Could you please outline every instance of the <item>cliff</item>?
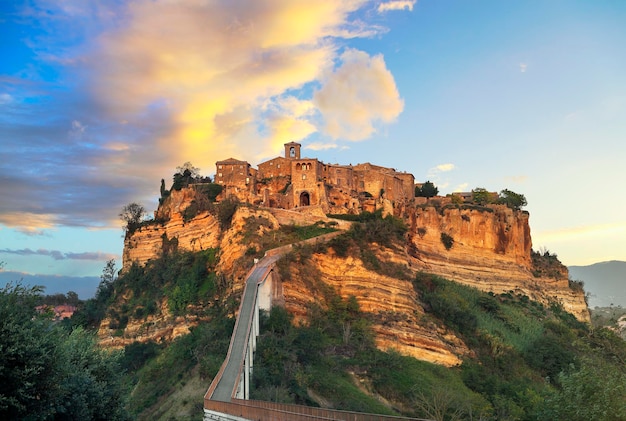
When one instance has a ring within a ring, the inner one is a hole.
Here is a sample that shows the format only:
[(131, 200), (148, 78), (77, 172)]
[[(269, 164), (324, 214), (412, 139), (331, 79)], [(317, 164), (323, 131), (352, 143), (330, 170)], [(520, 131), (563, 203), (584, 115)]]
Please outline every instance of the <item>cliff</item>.
[(315, 303), (325, 303), (324, 286), (329, 286), (343, 298), (354, 296), (357, 300), (361, 309), (372, 322), (372, 328), (376, 335), (375, 340), (377, 346), (384, 350), (394, 349), (404, 355), (409, 355), (418, 359), (452, 367), (461, 363), (461, 357), (469, 353), (468, 348), (457, 338), (443, 327), (434, 322), (424, 322), (425, 313), (411, 282), (382, 275), (365, 268), (361, 259), (351, 257), (339, 258), (331, 251), (325, 254), (315, 253), (308, 264), (292, 264), (288, 276), (281, 285), (287, 310), (294, 315), (296, 323), (307, 323), (308, 307)]
[[(528, 213), (510, 209), (503, 205), (491, 205), (485, 208), (469, 207), (418, 207), (408, 211), (409, 231), (409, 253), (414, 267), (481, 290), (498, 294), (510, 292), (523, 295), (545, 304), (557, 302), (580, 320), (589, 322), (590, 318), (583, 290), (570, 289), (567, 268), (556, 261), (553, 270), (545, 271), (532, 258), (532, 245)], [(449, 248), (444, 244), (447, 238)]]
[[(397, 211), (409, 227), (406, 242), (395, 249), (370, 245), (383, 263), (399, 265), (411, 276), (420, 271), (429, 272), (484, 291), (525, 295), (544, 304), (559, 303), (580, 320), (590, 321), (583, 290), (570, 288), (567, 271), (558, 261), (542, 266), (541, 260), (533, 257), (528, 213), (494, 205), (487, 207), (442, 205), (434, 202), (415, 206), (407, 206)], [(326, 253), (313, 253), (308, 266), (292, 264), (282, 286), (284, 304), (300, 323), (305, 323), (309, 304), (323, 301), (322, 293), (315, 281), (329, 286), (343, 297), (356, 296), (362, 310), (369, 315), (376, 335), (376, 344), (382, 349), (393, 348), (405, 355), (448, 366), (457, 365), (470, 350), (460, 340), (427, 315), (408, 277), (399, 279), (367, 269), (359, 257), (339, 257), (330, 247)], [(226, 293), (235, 298), (241, 292), (245, 275), (252, 263), (252, 252), (262, 252), (264, 237), (275, 236), (280, 224), (302, 224), (329, 221), (317, 207), (303, 208), (297, 212), (240, 206), (229, 221), (229, 229), (223, 230), (216, 210), (196, 212), (191, 218), (187, 210), (198, 196), (192, 187), (172, 192), (155, 213), (155, 222), (142, 226), (125, 238), (123, 271), (127, 271), (133, 262), (142, 265), (170, 249), (197, 251), (219, 248), (219, 261), (215, 270), (228, 282)], [(100, 341), (119, 347), (136, 340), (171, 340), (202, 320), (197, 317), (173, 317), (163, 301), (158, 314), (143, 320), (130, 320), (122, 336), (113, 336), (107, 319), (101, 324)], [(318, 278), (311, 282), (312, 273)]]

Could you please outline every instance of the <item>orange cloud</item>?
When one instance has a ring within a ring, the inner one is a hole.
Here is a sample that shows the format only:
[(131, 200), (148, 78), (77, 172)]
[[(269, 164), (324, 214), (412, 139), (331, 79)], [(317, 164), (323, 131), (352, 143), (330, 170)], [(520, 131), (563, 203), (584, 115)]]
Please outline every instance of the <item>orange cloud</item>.
[[(114, 30), (101, 34), (98, 55), (93, 58), (95, 78), (92, 82), (94, 91), (116, 119), (126, 121), (152, 107), (161, 109), (168, 114), (170, 128), (153, 141), (171, 167), (190, 160), (197, 166), (211, 170), (216, 160), (232, 155), (249, 160), (279, 151), (282, 143), (293, 140), (299, 141), (322, 130), (335, 138), (360, 141), (374, 133), (376, 124), (392, 122), (404, 108), (393, 78), (380, 55), (372, 57), (361, 51), (349, 50), (339, 55), (339, 39), (374, 35), (386, 29), (354, 19), (351, 15), (368, 2), (361, 0), (336, 2), (320, 1), (295, 2), (290, 0), (245, 2), (217, 2), (149, 0), (138, 0), (129, 4), (123, 18)], [(320, 82), (322, 86), (313, 101), (300, 95), (298, 100), (285, 101), (291, 93)], [(335, 88), (350, 95), (333, 95)], [(303, 106), (310, 107), (306, 114), (299, 110)]]
[(393, 122), (403, 109), (404, 105), (403, 101), (400, 97), (393, 77), (387, 68), (382, 55), (370, 56), (366, 52), (350, 49), (344, 52), (340, 57), (341, 65), (336, 69), (326, 74), (322, 81), (322, 88), (315, 93), (314, 100), (325, 120), (324, 131), (333, 138), (340, 138), (355, 141), (366, 139), (376, 131), (375, 124), (380, 122), (387, 123)]
[(44, 229), (48, 229), (54, 227), (56, 224), (56, 218), (52, 215), (38, 214), (26, 212), (15, 212), (11, 213), (4, 213), (0, 214), (0, 223), (6, 226), (15, 228), (24, 233), (32, 235), (40, 235)]

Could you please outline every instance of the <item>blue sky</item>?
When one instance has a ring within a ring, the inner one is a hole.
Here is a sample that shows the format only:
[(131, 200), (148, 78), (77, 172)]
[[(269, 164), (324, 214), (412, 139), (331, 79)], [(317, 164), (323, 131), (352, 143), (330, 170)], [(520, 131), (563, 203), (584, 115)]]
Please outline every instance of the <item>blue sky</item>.
[(133, 1), (33, 0), (0, 2), (0, 194), (0, 261), (5, 262), (4, 276), (47, 275), (84, 283), (84, 277), (98, 278), (107, 260), (114, 257), (120, 267), (123, 238), (118, 213), (126, 203), (137, 202), (154, 211), (162, 177), (169, 184), (176, 167), (190, 160), (205, 175), (213, 175), (215, 161), (233, 156), (255, 164), (280, 154), (283, 142), (301, 141), (304, 154), (335, 164), (370, 162), (412, 172), (418, 181), (432, 180), (443, 194), (483, 187), (496, 192), (506, 188), (527, 196), (534, 249), (547, 248), (568, 265), (584, 265), (607, 260), (626, 260), (626, 199), (621, 192), (626, 178), (626, 4), (621, 1), (344, 1), (269, 1), (139, 0)]

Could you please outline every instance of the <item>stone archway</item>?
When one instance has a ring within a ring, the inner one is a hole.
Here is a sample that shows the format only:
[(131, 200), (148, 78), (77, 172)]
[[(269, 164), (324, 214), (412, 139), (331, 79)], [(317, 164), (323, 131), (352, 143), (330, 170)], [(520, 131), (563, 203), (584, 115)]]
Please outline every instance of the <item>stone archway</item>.
[(300, 194), (300, 206), (309, 206), (310, 204), (310, 197), (309, 193), (305, 191)]

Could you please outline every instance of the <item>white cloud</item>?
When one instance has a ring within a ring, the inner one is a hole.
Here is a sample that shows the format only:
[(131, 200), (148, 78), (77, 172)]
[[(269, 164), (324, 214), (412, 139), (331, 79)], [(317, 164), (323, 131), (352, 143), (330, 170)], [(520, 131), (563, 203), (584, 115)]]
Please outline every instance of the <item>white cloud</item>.
[(13, 102), (13, 98), (10, 94), (6, 93), (2, 93), (1, 95), (0, 93), (0, 105), (7, 104), (11, 104), (9, 103)]
[(87, 126), (83, 124), (79, 121), (77, 120), (73, 120), (71, 124), (71, 128), (69, 132), (69, 136), (75, 138), (81, 138), (85, 132), (87, 128)]
[(467, 192), (468, 190), (469, 183), (465, 182), (458, 185), (457, 186), (457, 187), (453, 189), (453, 192)]
[(525, 73), (527, 69), (527, 67), (528, 67), (526, 63), (520, 63), (519, 65), (519, 69), (521, 73)]
[(304, 146), (305, 149), (310, 149), (316, 151), (335, 149), (339, 148), (339, 144), (335, 143), (314, 142)]
[(402, 10), (406, 9), (407, 10), (412, 11), (415, 4), (417, 0), (392, 0), (394, 1), (381, 2), (377, 9), (379, 13), (383, 13), (389, 11)]
[(447, 172), (453, 170), (455, 167), (455, 165), (451, 163), (444, 163), (446, 164), (441, 164), (436, 166), (435, 169), (439, 172)]
[(443, 163), (445, 164), (440, 164), (434, 167), (429, 169), (427, 173), (427, 176), (431, 178), (436, 178), (442, 173), (448, 172), (453, 170), (454, 168), (455, 170), (455, 165), (451, 163)]
[(510, 182), (512, 182), (518, 184), (522, 184), (526, 182), (528, 178), (528, 176), (524, 175), (517, 175), (513, 176), (508, 176), (504, 177), (505, 181)]
[(387, 123), (393, 122), (403, 109), (404, 105), (403, 101), (400, 97), (393, 77), (387, 68), (382, 55), (370, 56), (365, 52), (352, 49), (348, 49), (341, 55), (339, 67), (327, 73), (322, 79), (322, 86), (314, 95), (314, 102), (321, 112), (325, 125), (323, 131), (334, 139), (342, 139), (356, 141), (366, 139), (376, 131), (375, 125), (380, 122)]

